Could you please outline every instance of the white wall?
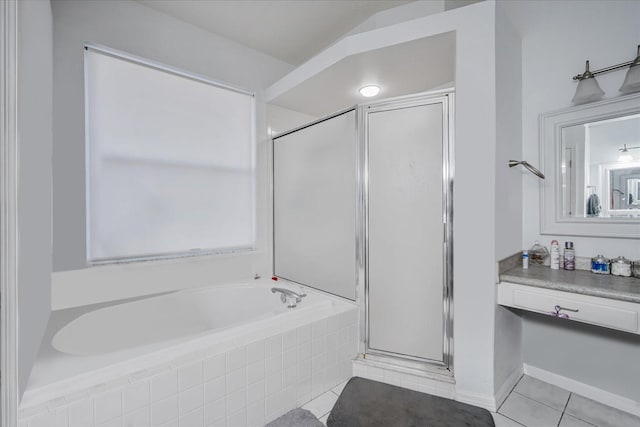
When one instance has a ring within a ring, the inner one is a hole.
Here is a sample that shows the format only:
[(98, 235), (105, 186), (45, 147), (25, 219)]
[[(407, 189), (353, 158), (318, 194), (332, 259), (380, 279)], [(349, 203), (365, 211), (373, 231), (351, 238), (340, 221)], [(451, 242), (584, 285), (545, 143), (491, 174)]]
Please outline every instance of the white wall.
[[(522, 136), (523, 158), (537, 165), (539, 161), (538, 128), (538, 115), (542, 113), (568, 107), (577, 85), (570, 78), (583, 70), (585, 60), (590, 58), (592, 70), (632, 59), (640, 42), (640, 27), (637, 20), (640, 15), (640, 1), (615, 1), (597, 2), (537, 1), (533, 2), (504, 2), (504, 6), (522, 36)], [(637, 400), (637, 375), (632, 375), (640, 358), (640, 344), (628, 345), (618, 339), (623, 336), (610, 330), (596, 328), (580, 329), (576, 327), (557, 328), (555, 324), (539, 325), (526, 316), (523, 328), (523, 358), (525, 363)], [(600, 253), (610, 256), (623, 255), (632, 259), (640, 259), (640, 242), (636, 239), (591, 238), (574, 236), (544, 236), (539, 234), (539, 193), (537, 180), (523, 179), (523, 245), (528, 248), (536, 239), (547, 246), (552, 239), (574, 241), (577, 256), (591, 256)], [(624, 70), (597, 76), (606, 97), (615, 97), (624, 77)], [(615, 381), (606, 378), (612, 365), (621, 374), (615, 376)], [(556, 352), (554, 356), (548, 353), (549, 348)]]
[(267, 119), (269, 136), (272, 137), (296, 128), (314, 121), (320, 118), (289, 109), (273, 104), (267, 104)]
[[(508, 168), (508, 160), (522, 158), (521, 132), (522, 70), (521, 38), (505, 14), (501, 4), (496, 5), (496, 32), (495, 36), (496, 54), (496, 94), (495, 205), (495, 257), (497, 261), (514, 254), (522, 249), (522, 180), (539, 179), (520, 168)], [(522, 330), (522, 323), (517, 313), (496, 304), (495, 308), (494, 379), (495, 392), (500, 399), (512, 386), (510, 380), (517, 378), (522, 368), (522, 355), (520, 349)]]
[(51, 173), (52, 127), (52, 21), (49, 1), (18, 1), (18, 107), (17, 111), (18, 155), (18, 255), (18, 372), (19, 397), (23, 394), (50, 315), (51, 227)]
[[(577, 84), (571, 80), (572, 76), (583, 71), (585, 59), (590, 59), (592, 70), (634, 59), (640, 37), (640, 27), (636, 19), (640, 14), (640, 1), (579, 2), (579, 7), (572, 1), (532, 2), (505, 2), (505, 8), (513, 19), (522, 36), (523, 60), (522, 115), (523, 129), (522, 133), (523, 157), (535, 165), (539, 164), (538, 114), (569, 107)], [(552, 236), (540, 235), (538, 183), (534, 180), (524, 180), (524, 193), (523, 220), (524, 225), (523, 244), (528, 248), (536, 239), (547, 245), (556, 237), (559, 241), (574, 240), (577, 256), (591, 256), (601, 253), (612, 256), (623, 255), (632, 259), (640, 259), (640, 245), (637, 240), (600, 238)], [(597, 76), (606, 98), (618, 96), (618, 89), (625, 76), (625, 71), (617, 71)]]
[(640, 403), (640, 388), (637, 383), (640, 375), (640, 336), (619, 331), (611, 330), (577, 322), (568, 322), (557, 319), (528, 312), (524, 317), (523, 327), (524, 339), (523, 343), (524, 363), (546, 370), (630, 399)]
[(496, 140), (495, 3), (484, 2), (446, 12), (456, 16), (456, 114), (454, 204), (454, 365), (457, 397), (478, 404), (493, 405), (494, 385), (495, 260), (496, 240), (495, 204), (491, 202), (495, 199), (496, 185)]
[[(223, 281), (247, 279), (255, 273), (269, 274), (269, 181), (268, 176), (269, 154), (266, 131), (266, 107), (263, 101), (262, 89), (291, 69), (290, 65), (154, 10), (134, 1), (94, 1), (86, 2), (60, 0), (53, 2), (54, 34), (54, 75), (53, 232), (53, 267), (56, 272), (53, 277), (54, 308), (146, 294), (184, 287), (205, 285)], [(83, 84), (83, 45), (88, 42), (103, 45), (200, 74), (256, 92), (258, 113), (258, 251), (252, 254), (246, 255), (193, 258), (161, 263), (150, 262), (129, 266), (115, 266), (86, 269), (85, 252), (84, 102)]]

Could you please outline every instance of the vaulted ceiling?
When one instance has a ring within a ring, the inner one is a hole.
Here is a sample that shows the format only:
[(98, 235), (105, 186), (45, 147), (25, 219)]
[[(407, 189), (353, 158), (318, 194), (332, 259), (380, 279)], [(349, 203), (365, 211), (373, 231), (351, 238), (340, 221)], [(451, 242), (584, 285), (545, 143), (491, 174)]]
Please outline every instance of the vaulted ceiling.
[(299, 65), (333, 43), (341, 36), (364, 21), (375, 13), (411, 2), (410, 0), (241, 0), (138, 0), (143, 4), (259, 51), (260, 51), (293, 65)]

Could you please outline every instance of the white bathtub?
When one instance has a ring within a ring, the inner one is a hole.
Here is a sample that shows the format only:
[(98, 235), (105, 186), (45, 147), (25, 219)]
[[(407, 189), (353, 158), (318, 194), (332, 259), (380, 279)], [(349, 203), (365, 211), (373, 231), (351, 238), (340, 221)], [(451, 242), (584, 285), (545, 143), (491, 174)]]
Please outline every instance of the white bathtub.
[[(326, 391), (351, 375), (351, 360), (356, 356), (358, 339), (357, 308), (348, 302), (305, 288), (307, 295), (296, 308), (288, 309), (270, 289), (275, 286), (299, 291), (300, 287), (282, 281), (258, 280), (252, 283), (227, 285), (182, 291), (120, 303), (101, 304), (96, 307), (59, 310), (53, 313), (46, 336), (20, 407), (20, 420), (25, 421), (49, 415), (69, 419), (80, 404), (92, 409), (93, 425), (100, 426), (109, 419), (98, 409), (107, 394), (114, 401), (123, 402), (115, 413), (115, 425), (153, 426), (175, 421), (171, 419), (154, 420), (159, 417), (154, 408), (163, 408), (163, 417), (175, 402), (177, 408), (188, 407), (202, 412), (204, 426), (214, 418), (209, 383), (217, 380), (211, 373), (212, 360), (226, 359), (226, 365), (215, 375), (227, 375), (225, 395), (226, 404), (221, 406), (227, 425), (234, 425), (242, 417), (268, 421), (287, 410)], [(127, 402), (130, 387), (146, 388), (146, 400), (141, 411), (145, 421), (131, 420)], [(175, 375), (178, 386), (166, 396), (154, 392), (154, 384), (167, 376)], [(255, 412), (256, 402), (250, 402), (257, 386), (262, 388), (262, 418)], [(176, 409), (175, 422), (188, 427), (192, 421), (179, 422), (183, 416), (182, 409)], [(230, 389), (228, 384), (238, 384), (239, 390)]]
[[(333, 302), (325, 297), (310, 292), (296, 308), (287, 308), (280, 300), (280, 294), (271, 293), (271, 287), (284, 287), (275, 282), (272, 284), (261, 282), (256, 284), (222, 286), (169, 294), (103, 308), (82, 315), (65, 326), (53, 337), (52, 344), (55, 350), (72, 355), (81, 356), (98, 355), (160, 343), (180, 341), (245, 325), (262, 321), (274, 321), (281, 317), (291, 322), (297, 322), (310, 311), (330, 310)], [(295, 291), (301, 291), (293, 286), (285, 286)]]

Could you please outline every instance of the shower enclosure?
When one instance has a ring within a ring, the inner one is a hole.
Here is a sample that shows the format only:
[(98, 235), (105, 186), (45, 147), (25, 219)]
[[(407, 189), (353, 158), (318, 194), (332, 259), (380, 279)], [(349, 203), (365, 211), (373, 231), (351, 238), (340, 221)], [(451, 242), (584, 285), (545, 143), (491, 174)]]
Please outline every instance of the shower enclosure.
[(273, 164), (274, 275), (356, 301), (362, 309), (361, 358), (412, 368), (452, 370), (452, 204), (453, 179), (452, 154), (453, 138), (453, 91), (440, 91), (397, 98), (353, 107), (276, 137), (273, 141)]

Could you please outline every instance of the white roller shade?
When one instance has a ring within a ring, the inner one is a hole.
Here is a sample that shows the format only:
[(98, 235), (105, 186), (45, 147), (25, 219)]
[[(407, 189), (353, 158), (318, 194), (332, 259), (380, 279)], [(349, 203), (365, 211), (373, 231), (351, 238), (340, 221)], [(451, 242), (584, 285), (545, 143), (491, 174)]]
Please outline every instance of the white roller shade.
[(93, 261), (148, 257), (215, 250), (222, 251), (253, 248), (254, 242), (255, 167), (254, 96), (156, 66), (88, 47), (86, 53), (86, 90), (87, 206), (88, 260)]

